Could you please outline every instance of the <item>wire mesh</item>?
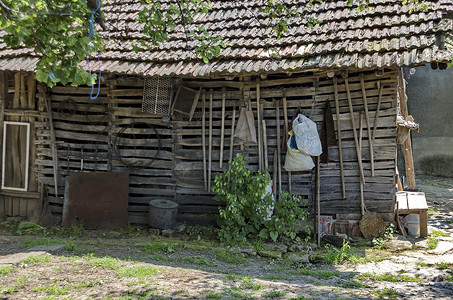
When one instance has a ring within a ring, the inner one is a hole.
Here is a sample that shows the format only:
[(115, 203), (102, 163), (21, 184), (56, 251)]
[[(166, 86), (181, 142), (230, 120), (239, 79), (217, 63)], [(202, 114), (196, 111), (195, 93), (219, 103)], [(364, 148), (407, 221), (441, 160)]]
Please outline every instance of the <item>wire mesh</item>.
[(171, 109), (172, 82), (170, 78), (161, 78), (157, 77), (155, 78), (149, 77), (145, 79), (143, 96), (142, 111), (148, 113), (160, 115), (170, 115)]

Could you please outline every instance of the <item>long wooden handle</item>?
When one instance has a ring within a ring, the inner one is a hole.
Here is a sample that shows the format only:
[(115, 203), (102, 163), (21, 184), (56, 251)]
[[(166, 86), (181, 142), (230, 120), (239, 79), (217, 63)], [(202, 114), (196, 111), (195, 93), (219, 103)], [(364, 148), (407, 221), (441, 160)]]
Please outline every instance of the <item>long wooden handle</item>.
[(370, 157), (371, 167), (371, 176), (374, 177), (374, 158), (373, 141), (371, 131), (370, 121), (369, 119), (368, 106), (366, 92), (363, 73), (361, 73), (359, 77), (360, 77), (360, 79), (362, 94), (364, 104), (365, 114), (369, 144)]
[(204, 89), (202, 92), (202, 146), (203, 166), (203, 176), (204, 180), (205, 190), (208, 190), (207, 179), (206, 155), (206, 104), (206, 93)]
[(378, 122), (379, 115), (380, 111), (380, 107), (382, 99), (383, 87), (383, 85), (379, 80), (378, 85), (379, 91), (377, 108), (376, 110), (374, 122), (372, 137), (372, 141), (373, 140), (375, 139)]
[(211, 189), (211, 181), (212, 161), (212, 150), (213, 120), (213, 91), (214, 90), (210, 89), (209, 94), (209, 130), (208, 135), (209, 133), (208, 150), (208, 175), (207, 179), (208, 185), (208, 190), (210, 193)]
[(356, 150), (358, 163), (359, 165), (360, 179), (362, 184), (365, 184), (365, 178), (364, 176), (362, 163), (361, 156), (361, 151), (359, 145), (356, 129), (355, 121), (354, 117), (354, 113), (352, 105), (352, 101), (350, 93), (349, 84), (348, 80), (346, 77), (345, 82), (345, 83), (347, 95), (349, 107), (351, 123), (352, 123), (353, 134), (355, 143)]
[(223, 166), (223, 151), (224, 147), (225, 125), (225, 111), (226, 93), (226, 89), (224, 86), (222, 89), (222, 106), (221, 125), (221, 131), (220, 146), (220, 150), (219, 167), (222, 168)]
[(338, 86), (338, 82), (336, 77), (333, 77), (334, 88), (335, 106), (336, 110), (337, 128), (338, 143), (339, 149), (340, 171), (341, 178), (342, 192), (343, 199), (347, 198), (346, 197), (346, 194), (344, 176), (343, 155), (341, 132), (341, 125), (340, 116), (339, 105)]

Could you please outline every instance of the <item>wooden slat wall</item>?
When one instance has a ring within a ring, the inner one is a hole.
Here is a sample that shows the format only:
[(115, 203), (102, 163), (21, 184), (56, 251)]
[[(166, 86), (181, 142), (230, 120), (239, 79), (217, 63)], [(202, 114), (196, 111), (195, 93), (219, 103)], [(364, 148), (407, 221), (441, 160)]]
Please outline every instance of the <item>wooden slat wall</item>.
[[(130, 171), (129, 221), (133, 223), (147, 223), (148, 201), (157, 198), (169, 198), (180, 204), (179, 215), (180, 219), (188, 222), (211, 223), (215, 221), (220, 203), (212, 199), (213, 193), (205, 189), (203, 174), (202, 143), (202, 96), (199, 101), (191, 121), (184, 115), (175, 115), (169, 123), (165, 123), (161, 117), (141, 112), (144, 79), (113, 76), (102, 85), (100, 99), (89, 100), (90, 88), (54, 87), (48, 95), (50, 97), (57, 143), (59, 162), (59, 190), (62, 195), (65, 177), (68, 171)], [(370, 121), (373, 125), (378, 99), (378, 83), (384, 86), (376, 137), (374, 144), (375, 177), (371, 177), (367, 129), (364, 121), (362, 155), (366, 181), (364, 188), (364, 198), (368, 209), (381, 212), (389, 219), (392, 212), (396, 149), (396, 72), (389, 71), (378, 77), (373, 71), (364, 74)], [(287, 139), (283, 132), (284, 115), (281, 100), (284, 94), (287, 98), (288, 116), (291, 120), (298, 107), (321, 128), (326, 101), (331, 101), (332, 113), (336, 121), (333, 82), (327, 73), (284, 75), (269, 75), (267, 79), (261, 79), (259, 91), (263, 107), (262, 115), (267, 127), (268, 158), (269, 172), (273, 175), (274, 152), (277, 148), (277, 125), (283, 138)], [(242, 77), (240, 81), (215, 80), (209, 81), (184, 81), (184, 85), (194, 88), (202, 87), (205, 93), (206, 147), (206, 166), (208, 166), (209, 114), (209, 102), (211, 91), (213, 102), (212, 125), (211, 186), (215, 176), (228, 167), (233, 107), (236, 106), (236, 123), (239, 115), (239, 107), (245, 106), (250, 97), (256, 121), (257, 91), (256, 80)], [(344, 215), (360, 213), (360, 185), (357, 159), (344, 81), (337, 73), (338, 81), (346, 192), (346, 199), (342, 199), (338, 146), (329, 147), (329, 162), (321, 166), (321, 214)], [(40, 181), (48, 186), (53, 212), (61, 212), (63, 200), (55, 197), (49, 124), (45, 117), (36, 123), (38, 137), (37, 142), (37, 163)], [(291, 173), (291, 189), (293, 194), (300, 195), (312, 206), (314, 186), (314, 171)], [(360, 115), (364, 109), (359, 74), (350, 72), (348, 77), (357, 129)], [(233, 145), (234, 153), (243, 153), (250, 169), (258, 170), (258, 148), (256, 144), (246, 143), (236, 138)], [(123, 160), (135, 164), (139, 161), (147, 164), (154, 156), (160, 139), (161, 148), (157, 159), (145, 168), (127, 168), (118, 157), (114, 147), (119, 147)], [(220, 156), (222, 113), (222, 88), (225, 88), (225, 103), (223, 165), (220, 169)], [(286, 151), (281, 151), (282, 189), (288, 191), (288, 174), (283, 168)], [(40, 111), (45, 111), (43, 103), (47, 93), (40, 91)], [(115, 139), (117, 134), (132, 123), (139, 123), (124, 131), (122, 139)], [(280, 103), (280, 124), (276, 123), (276, 103)], [(154, 134), (154, 128), (161, 138)]]
[[(28, 177), (28, 191), (20, 191), (2, 190), (1, 192), (4, 197), (4, 201), (1, 205), (0, 212), (4, 211), (5, 216), (29, 218), (41, 208), (41, 187), (37, 183), (37, 170), (35, 166), (36, 150), (37, 148), (35, 144), (36, 136), (36, 131), (35, 122), (39, 116), (36, 106), (36, 80), (33, 74), (22, 72), (18, 72), (13, 74), (9, 72), (1, 72), (0, 88), (2, 95), (1, 109), (1, 123), (0, 146), (3, 142), (3, 135), (4, 121), (24, 122), (30, 124), (29, 168)], [(19, 147), (19, 143), (10, 146), (11, 153), (13, 154), (9, 159), (19, 160), (19, 150), (14, 147)], [(10, 181), (21, 171), (17, 170), (15, 172), (6, 172), (6, 182)], [(16, 165), (21, 167), (22, 171), (25, 167), (23, 164), (16, 161)], [(20, 178), (24, 178), (24, 174), (21, 174)], [(21, 183), (22, 187), (25, 184)], [(4, 158), (0, 155), (1, 159)]]

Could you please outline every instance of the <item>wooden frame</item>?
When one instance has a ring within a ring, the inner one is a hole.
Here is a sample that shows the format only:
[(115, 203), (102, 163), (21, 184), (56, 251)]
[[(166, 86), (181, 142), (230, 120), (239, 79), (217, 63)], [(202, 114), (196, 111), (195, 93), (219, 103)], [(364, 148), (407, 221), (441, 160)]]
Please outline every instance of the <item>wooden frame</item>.
[[(4, 121), (3, 134), (3, 144), (2, 151), (3, 149), (2, 162), (2, 183), (1, 188), (5, 190), (22, 191), (27, 191), (28, 189), (29, 172), (30, 146), (30, 123), (24, 122), (20, 122)], [(7, 131), (8, 125), (22, 126), (26, 126), (26, 146), (27, 152), (26, 150), (25, 165), (25, 173), (24, 186), (23, 188), (19, 187), (11, 187), (5, 186), (5, 175), (6, 161), (5, 163), (6, 157), (6, 141)]]

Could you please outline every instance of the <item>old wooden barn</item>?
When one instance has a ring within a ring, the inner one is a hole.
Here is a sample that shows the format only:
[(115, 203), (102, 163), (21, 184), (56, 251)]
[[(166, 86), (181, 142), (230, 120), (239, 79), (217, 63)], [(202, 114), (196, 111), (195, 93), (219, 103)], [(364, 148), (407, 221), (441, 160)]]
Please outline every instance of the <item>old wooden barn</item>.
[[(167, 42), (152, 50), (132, 51), (132, 45), (141, 37), (136, 15), (142, 7), (139, 0), (104, 2), (106, 30), (99, 29), (105, 41), (105, 50), (101, 55), (101, 63), (91, 64), (93, 70), (102, 69), (100, 97), (94, 101), (89, 98), (91, 87), (57, 86), (50, 89), (36, 81), (33, 72), (39, 57), (34, 56), (30, 49), (7, 49), (0, 36), (0, 119), (3, 167), (0, 212), (7, 216), (28, 217), (48, 201), (51, 211), (57, 216), (62, 214), (66, 176), (71, 172), (129, 172), (128, 219), (131, 223), (147, 223), (148, 201), (158, 198), (171, 199), (179, 204), (179, 220), (199, 223), (214, 223), (219, 204), (209, 190), (216, 175), (228, 167), (228, 160), (237, 153), (243, 153), (248, 166), (254, 170), (268, 166), (271, 176), (277, 180), (274, 189), (287, 191), (313, 202), (316, 195), (316, 171), (288, 172), (283, 169), (286, 152), (281, 146), (288, 137), (285, 122), (290, 122), (298, 108), (317, 125), (319, 132), (333, 125), (334, 141), (325, 146), (320, 168), (321, 213), (339, 219), (359, 219), (361, 212), (361, 177), (363, 183), (363, 199), (368, 210), (381, 213), (387, 221), (394, 218), (397, 130), (396, 119), (399, 114), (403, 88), (400, 67), (449, 62), (451, 57), (444, 44), (452, 26), (439, 9), (436, 1), (429, 1), (428, 9), (422, 10), (390, 0), (370, 0), (371, 9), (358, 12), (355, 6), (347, 7), (347, 1), (325, 1), (308, 8), (306, 0), (286, 1), (292, 8), (316, 18), (320, 22), (310, 27), (305, 18), (293, 18), (288, 32), (279, 40), (266, 25), (269, 20), (260, 10), (261, 1), (212, 1), (212, 11), (195, 19), (215, 36), (222, 36), (226, 46), (217, 57), (205, 64), (187, 47), (182, 29), (177, 27)], [(253, 112), (258, 143), (246, 142), (232, 136), (242, 106)], [(330, 113), (334, 122), (326, 122)], [(94, 204), (96, 197), (88, 199)]]

